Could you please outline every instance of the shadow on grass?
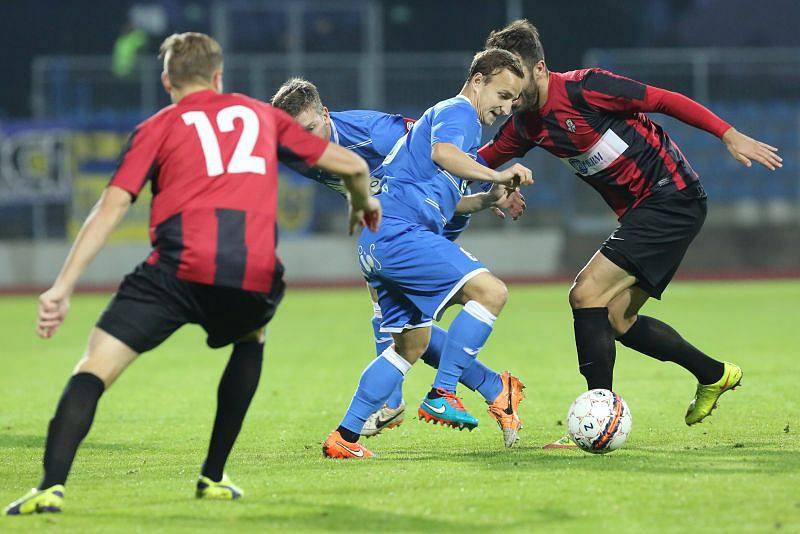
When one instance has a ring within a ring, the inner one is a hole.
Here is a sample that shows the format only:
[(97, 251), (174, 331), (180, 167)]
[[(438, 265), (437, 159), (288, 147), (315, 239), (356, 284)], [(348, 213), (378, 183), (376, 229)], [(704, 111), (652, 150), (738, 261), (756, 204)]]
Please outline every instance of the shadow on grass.
[(672, 474), (721, 474), (742, 472), (785, 473), (800, 472), (800, 455), (795, 448), (779, 449), (774, 445), (739, 443), (735, 445), (722, 445), (674, 450), (628, 448), (608, 455), (594, 455), (575, 450), (558, 451), (546, 450), (536, 447), (523, 447), (511, 450), (483, 451), (441, 451), (398, 450), (381, 460), (400, 464), (407, 461), (451, 461), (455, 460), (480, 464), (481, 468), (494, 471), (510, 470), (527, 470), (535, 472), (577, 469), (588, 471)]
[[(118, 527), (122, 523), (135, 523), (138, 528), (173, 528), (177, 529), (195, 526), (213, 532), (232, 528), (247, 530), (290, 529), (296, 531), (321, 531), (348, 532), (370, 530), (378, 526), (383, 532), (456, 531), (463, 532), (482, 527), (497, 527), (496, 523), (490, 525), (459, 514), (452, 514), (452, 518), (421, 517), (412, 511), (402, 510), (397, 511), (372, 509), (343, 504), (328, 505), (310, 501), (306, 503), (282, 500), (260, 501), (245, 503), (203, 503), (203, 510), (191, 510), (195, 506), (189, 506), (185, 514), (159, 510), (143, 516), (139, 507), (136, 512), (121, 511), (109, 513), (93, 513), (81, 519), (91, 518), (95, 524), (101, 524), (106, 520)], [(526, 525), (522, 522), (510, 521), (502, 525), (503, 529), (518, 529)], [(552, 520), (572, 519), (558, 511)], [(208, 508), (220, 509), (212, 515), (208, 515)]]
[[(26, 448), (43, 449), (45, 442), (45, 436), (41, 435), (0, 433), (0, 449), (13, 449)], [(102, 443), (94, 442), (90, 439), (81, 444), (81, 449), (112, 450), (124, 451), (145, 450), (150, 450), (148, 447), (137, 444)]]

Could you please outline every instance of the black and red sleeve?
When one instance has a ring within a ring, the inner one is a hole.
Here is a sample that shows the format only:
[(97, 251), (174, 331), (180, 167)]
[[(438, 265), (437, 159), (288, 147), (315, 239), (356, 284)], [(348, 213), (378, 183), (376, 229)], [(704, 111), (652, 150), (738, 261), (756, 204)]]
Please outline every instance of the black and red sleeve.
[(720, 137), (729, 129), (730, 125), (705, 107), (684, 95), (646, 84), (600, 69), (592, 69), (587, 72), (582, 81), (583, 95), (588, 105), (602, 111), (611, 112), (654, 112), (669, 115), (685, 123)]
[(495, 169), (514, 158), (522, 157), (536, 145), (526, 138), (524, 131), (524, 122), (523, 115), (519, 114), (514, 114), (506, 120), (492, 140), (478, 150), (478, 154), (486, 163), (488, 167)]
[(279, 161), (303, 174), (315, 165), (327, 147), (329, 142), (310, 133), (301, 126), (287, 113), (277, 108), (272, 108), (275, 117), (277, 136), (277, 152)]
[(134, 202), (147, 181), (155, 177), (158, 172), (157, 154), (160, 141), (158, 136), (146, 122), (137, 127), (132, 133), (122, 150), (118, 160), (117, 168), (110, 180), (108, 185), (118, 187), (126, 191), (132, 196)]

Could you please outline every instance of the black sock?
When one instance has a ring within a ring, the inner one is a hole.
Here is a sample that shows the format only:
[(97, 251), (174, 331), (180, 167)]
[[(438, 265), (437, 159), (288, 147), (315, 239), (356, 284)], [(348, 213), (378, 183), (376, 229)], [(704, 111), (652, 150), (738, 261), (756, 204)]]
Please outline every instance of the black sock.
[(440, 398), (443, 396), (434, 388), (432, 388), (427, 395), (428, 400), (429, 399), (435, 399)]
[(580, 372), (586, 379), (588, 389), (612, 389), (613, 373), (615, 358), (615, 336), (608, 318), (608, 309), (605, 307), (599, 308), (585, 308), (573, 310), (575, 338)]
[(103, 381), (92, 373), (78, 373), (70, 378), (59, 401), (55, 414), (49, 424), (44, 456), (44, 475), (38, 489), (45, 489), (57, 484), (65, 484), (78, 447), (90, 429), (99, 399), (105, 389)]
[(225, 464), (242, 426), (243, 421), (258, 385), (262, 366), (264, 344), (254, 341), (235, 343), (231, 356), (220, 381), (217, 394), (217, 411), (210, 441), (208, 455), (202, 467), (202, 474), (214, 481), (221, 481)]
[(352, 443), (356, 443), (360, 438), (360, 434), (354, 432), (343, 427), (344, 426), (338, 426), (337, 430), (345, 441)]
[(708, 356), (683, 339), (672, 327), (654, 318), (640, 315), (628, 332), (618, 338), (623, 345), (661, 361), (668, 361), (676, 363), (691, 372), (701, 384), (710, 384), (719, 380), (724, 372), (724, 364)]

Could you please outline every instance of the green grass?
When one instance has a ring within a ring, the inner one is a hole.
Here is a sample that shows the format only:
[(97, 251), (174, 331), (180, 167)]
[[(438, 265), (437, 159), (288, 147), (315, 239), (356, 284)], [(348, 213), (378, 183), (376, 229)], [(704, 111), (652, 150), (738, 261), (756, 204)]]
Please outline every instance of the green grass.
[[(668, 290), (664, 303), (649, 303), (645, 312), (665, 319), (701, 348), (742, 365), (745, 374), (742, 388), (723, 397), (720, 409), (705, 423), (688, 429), (682, 420), (695, 387), (691, 376), (673, 364), (657, 362), (620, 347), (615, 386), (633, 412), (633, 432), (624, 448), (604, 457), (570, 451), (544, 451), (539, 446), (562, 435), (568, 404), (584, 389), (577, 369), (565, 286), (512, 287), (510, 301), (480, 358), (498, 370), (512, 368), (529, 386), (520, 411), (525, 425), (518, 448), (504, 451), (499, 431), (487, 415), (481, 398), (465, 389), (465, 403), (480, 420), (478, 431), (460, 433), (408, 419), (404, 425), (366, 443), (381, 457), (373, 461), (337, 462), (321, 458), (321, 441), (339, 422), (363, 367), (372, 356), (369, 305), (365, 291), (290, 291), (270, 329), (262, 383), (227, 469), (233, 480), (247, 491), (240, 502), (197, 502), (192, 487), (204, 454), (214, 410), (216, 384), (227, 359), (227, 350), (211, 351), (198, 327), (185, 327), (158, 349), (141, 357), (102, 399), (93, 429), (79, 453), (69, 482), (65, 514), (27, 518), (0, 518), (0, 532), (43, 528), (100, 532), (317, 530), (560, 531), (800, 531), (799, 315), (800, 282), (677, 284)], [(83, 350), (88, 331), (105, 304), (106, 296), (75, 297), (69, 321), (52, 341), (39, 341), (33, 334), (35, 298), (0, 299), (1, 362), (0, 393), (0, 507), (38, 482), (45, 429), (69, 372)], [(433, 377), (421, 361), (409, 374), (404, 392), (412, 412)]]

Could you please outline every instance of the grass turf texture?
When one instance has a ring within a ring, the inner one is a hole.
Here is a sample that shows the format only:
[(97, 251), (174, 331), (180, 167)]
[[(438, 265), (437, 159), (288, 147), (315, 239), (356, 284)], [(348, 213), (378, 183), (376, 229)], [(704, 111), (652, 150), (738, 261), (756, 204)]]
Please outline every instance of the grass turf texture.
[[(259, 391), (226, 471), (245, 489), (245, 499), (233, 503), (195, 501), (192, 487), (205, 452), (215, 404), (215, 389), (229, 350), (211, 351), (198, 327), (185, 327), (158, 349), (141, 357), (101, 400), (95, 424), (76, 459), (63, 515), (0, 519), (0, 531), (24, 531), (45, 527), (93, 532), (131, 531), (330, 530), (460, 531), (465, 529), (582, 531), (600, 529), (617, 531), (800, 530), (800, 421), (798, 417), (798, 282), (678, 284), (667, 290), (664, 303), (651, 302), (644, 311), (666, 320), (701, 348), (744, 367), (743, 388), (723, 396), (720, 408), (704, 423), (688, 429), (682, 415), (694, 391), (693, 377), (675, 365), (652, 360), (618, 345), (616, 387), (633, 412), (633, 433), (623, 449), (603, 457), (576, 451), (544, 451), (540, 446), (563, 435), (566, 409), (585, 386), (576, 366), (566, 286), (512, 287), (509, 302), (480, 358), (496, 369), (513, 369), (529, 387), (520, 411), (525, 425), (517, 448), (505, 451), (500, 433), (477, 394), (463, 390), (466, 406), (481, 420), (478, 430), (469, 434), (424, 424), (412, 416), (434, 373), (421, 362), (410, 372), (404, 389), (410, 412), (405, 424), (365, 443), (381, 457), (373, 461), (334, 461), (321, 458), (321, 441), (338, 423), (350, 399), (360, 373), (373, 354), (369, 324), (371, 308), (365, 290), (291, 291), (269, 329), (265, 366)], [(3, 373), (0, 377), (0, 504), (4, 506), (39, 481), (44, 433), (68, 374), (84, 348), (87, 333), (108, 298), (103, 296), (74, 297), (70, 318), (54, 339), (42, 342), (33, 336), (35, 298), (0, 298)]]

